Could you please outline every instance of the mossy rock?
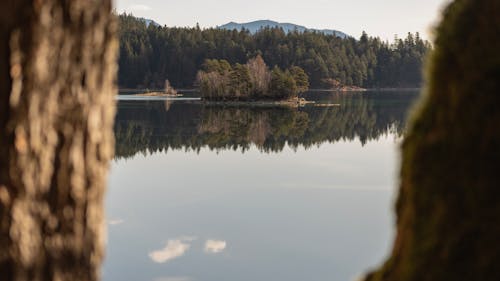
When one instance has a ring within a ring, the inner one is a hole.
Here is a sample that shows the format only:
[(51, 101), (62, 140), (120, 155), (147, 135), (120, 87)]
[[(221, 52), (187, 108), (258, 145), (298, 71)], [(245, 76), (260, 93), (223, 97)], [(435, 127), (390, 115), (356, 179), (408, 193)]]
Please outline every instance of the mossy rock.
[(391, 256), (381, 269), (368, 275), (367, 281), (428, 281), (432, 280), (447, 281), (467, 280), (500, 281), (500, 0), (456, 0), (444, 10), (443, 20), (438, 28), (433, 52), (428, 63), (426, 88), (422, 100), (415, 110), (402, 149), (402, 162), (399, 198), (397, 202), (397, 236)]

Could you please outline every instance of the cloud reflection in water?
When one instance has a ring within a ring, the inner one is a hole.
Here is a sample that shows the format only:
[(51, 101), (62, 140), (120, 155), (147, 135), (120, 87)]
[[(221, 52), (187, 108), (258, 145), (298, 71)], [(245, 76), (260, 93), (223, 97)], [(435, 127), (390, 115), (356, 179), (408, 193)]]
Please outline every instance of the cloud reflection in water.
[(108, 224), (113, 226), (114, 225), (119, 225), (124, 223), (126, 221), (122, 219), (112, 219), (114, 220), (110, 220), (109, 219)]
[(195, 280), (189, 277), (162, 277), (154, 279), (154, 281), (191, 281)]
[(221, 252), (226, 249), (227, 244), (226, 241), (216, 240), (207, 240), (205, 243), (205, 252), (209, 253), (213, 253), (216, 254)]
[(182, 256), (189, 250), (191, 246), (188, 242), (194, 241), (197, 238), (191, 237), (181, 237), (181, 238), (170, 240), (168, 240), (166, 246), (162, 249), (150, 252), (149, 256), (154, 262), (159, 263), (165, 263), (169, 261)]

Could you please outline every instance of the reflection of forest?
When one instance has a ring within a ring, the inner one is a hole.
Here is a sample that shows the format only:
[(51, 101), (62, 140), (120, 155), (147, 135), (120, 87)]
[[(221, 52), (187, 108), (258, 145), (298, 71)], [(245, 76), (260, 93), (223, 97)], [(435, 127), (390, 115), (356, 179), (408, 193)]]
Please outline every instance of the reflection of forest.
[(301, 146), (306, 148), (326, 142), (360, 139), (362, 144), (388, 134), (402, 135), (407, 111), (415, 95), (372, 95), (341, 94), (329, 96), (329, 102), (340, 103), (335, 107), (307, 107), (300, 109), (281, 107), (219, 106), (208, 106), (197, 103), (169, 103), (154, 101), (120, 101), (115, 127), (117, 158), (131, 157), (137, 153), (150, 153), (172, 149), (192, 149), (196, 151), (203, 147), (214, 149), (229, 149), (246, 151), (253, 144), (264, 152), (280, 152), (287, 144), (294, 148)]

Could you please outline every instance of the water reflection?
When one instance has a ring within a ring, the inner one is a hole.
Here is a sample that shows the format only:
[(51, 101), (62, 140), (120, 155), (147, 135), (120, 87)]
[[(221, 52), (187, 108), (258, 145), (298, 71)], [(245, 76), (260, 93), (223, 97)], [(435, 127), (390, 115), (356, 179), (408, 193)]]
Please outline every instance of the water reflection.
[(118, 158), (113, 164), (106, 207), (109, 218), (109, 241), (103, 281), (218, 281), (222, 280), (243, 281), (265, 280), (288, 281), (317, 280), (352, 280), (366, 269), (382, 262), (392, 240), (392, 204), (397, 171), (397, 141), (403, 132), (407, 110), (417, 95), (409, 93), (381, 93), (345, 94), (311, 93), (308, 98), (317, 101), (319, 105), (297, 109), (278, 107), (208, 106), (196, 101), (120, 101), (115, 129)]
[(227, 245), (226, 241), (216, 240), (207, 240), (205, 243), (205, 252), (215, 254), (220, 253), (225, 250)]
[(110, 221), (109, 219), (108, 224), (112, 226), (123, 224), (125, 221), (122, 219), (113, 219), (111, 220)]
[(189, 277), (162, 277), (158, 278), (156, 278), (152, 281), (193, 281), (193, 279)]
[(165, 247), (159, 250), (153, 251), (148, 255), (154, 262), (159, 263), (165, 263), (169, 261), (182, 256), (189, 250), (191, 246), (189, 243), (197, 239), (196, 238), (188, 237), (181, 237), (181, 238), (170, 240), (168, 240)]
[(336, 94), (310, 93), (308, 99), (316, 100), (317, 104), (303, 108), (242, 106), (212, 106), (193, 101), (120, 101), (115, 127), (116, 141), (116, 158), (129, 158), (138, 153), (151, 153), (178, 149), (199, 151), (201, 147), (208, 147), (213, 150), (240, 150), (244, 152), (254, 145), (264, 152), (281, 152), (287, 143), (293, 148), (301, 146), (308, 148), (326, 142), (333, 142), (358, 139), (364, 144), (368, 141), (378, 139), (389, 134), (399, 136), (403, 133), (407, 110), (416, 96), (409, 93), (398, 94), (390, 93)]

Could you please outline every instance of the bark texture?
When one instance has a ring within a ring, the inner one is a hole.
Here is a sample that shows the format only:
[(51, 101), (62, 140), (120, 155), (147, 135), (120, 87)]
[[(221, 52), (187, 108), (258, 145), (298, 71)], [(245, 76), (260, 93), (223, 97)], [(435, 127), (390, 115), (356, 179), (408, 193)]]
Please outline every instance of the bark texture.
[(80, 280), (91, 281), (99, 279), (99, 270), (103, 255), (105, 224), (103, 209), (103, 199), (109, 162), (112, 158), (114, 143), (112, 128), (115, 111), (114, 96), (115, 92), (116, 58), (115, 22), (111, 13), (111, 0), (1, 0), (0, 5), (0, 253), (0, 280), (28, 281), (49, 280)]
[(383, 267), (366, 278), (371, 281), (417, 281), (472, 280), (491, 281), (500, 280), (500, 129), (500, 0), (456, 0), (445, 9), (443, 19), (437, 30), (437, 36), (427, 72), (427, 89), (421, 104), (417, 109), (402, 148), (403, 159), (401, 173), (400, 193), (397, 205), (397, 236), (391, 256)]

